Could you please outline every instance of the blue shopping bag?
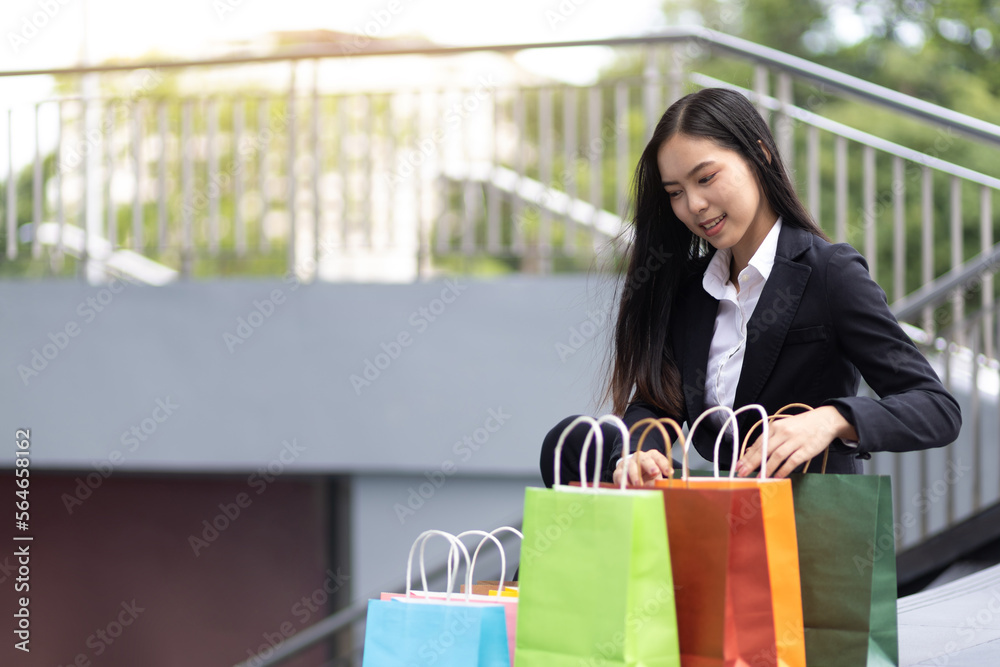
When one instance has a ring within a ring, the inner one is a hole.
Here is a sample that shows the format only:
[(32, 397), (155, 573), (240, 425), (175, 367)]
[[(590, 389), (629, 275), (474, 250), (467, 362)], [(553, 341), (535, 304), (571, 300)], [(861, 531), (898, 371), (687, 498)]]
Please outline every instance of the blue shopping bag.
[(363, 667), (510, 667), (504, 609), (497, 605), (450, 603), (439, 601), (407, 600), (398, 598), (389, 600), (369, 600), (364, 652)]
[(471, 602), (472, 576), (467, 549), (455, 536), (441, 531), (427, 531), (418, 537), (411, 550), (407, 568), (408, 582), (412, 571), (412, 562), (417, 546), (421, 546), (421, 572), (426, 585), (423, 564), (423, 546), (428, 538), (437, 535), (447, 537), (451, 543), (449, 565), (458, 563), (459, 557), (464, 557), (466, 565), (466, 594), (450, 597), (454, 582), (453, 571), (449, 566), (448, 595), (445, 599), (429, 599), (425, 597), (411, 597), (409, 587), (405, 597), (369, 601), (362, 667), (498, 667), (510, 667), (506, 619), (503, 606)]

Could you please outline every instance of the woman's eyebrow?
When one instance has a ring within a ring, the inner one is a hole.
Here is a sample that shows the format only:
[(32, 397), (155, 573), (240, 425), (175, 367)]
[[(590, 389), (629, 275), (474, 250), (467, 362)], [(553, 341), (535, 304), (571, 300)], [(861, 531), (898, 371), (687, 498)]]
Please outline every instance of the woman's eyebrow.
[[(687, 177), (689, 178), (704, 167), (709, 166), (714, 164), (714, 160), (707, 160), (700, 163), (688, 172)], [(678, 183), (674, 181), (663, 181), (662, 184), (664, 186), (673, 185), (677, 185)]]

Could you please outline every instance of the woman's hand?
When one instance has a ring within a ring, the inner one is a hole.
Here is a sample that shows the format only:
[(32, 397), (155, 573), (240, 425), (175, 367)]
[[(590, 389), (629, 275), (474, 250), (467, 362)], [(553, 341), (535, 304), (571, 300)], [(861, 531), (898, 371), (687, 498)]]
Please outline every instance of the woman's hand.
[[(808, 412), (772, 421), (769, 428), (767, 476), (777, 478), (787, 477), (795, 468), (823, 452), (834, 439), (858, 440), (858, 435), (854, 428), (834, 406), (824, 406)], [(759, 437), (738, 462), (736, 474), (740, 477), (746, 477), (761, 465), (762, 436)]]
[(616, 485), (620, 485), (622, 477), (625, 472), (625, 462), (628, 461), (628, 484), (632, 486), (645, 486), (652, 487), (657, 479), (669, 478), (672, 471), (672, 462), (662, 453), (657, 450), (642, 451), (627, 458), (623, 457), (618, 461), (616, 469), (613, 475), (613, 480)]

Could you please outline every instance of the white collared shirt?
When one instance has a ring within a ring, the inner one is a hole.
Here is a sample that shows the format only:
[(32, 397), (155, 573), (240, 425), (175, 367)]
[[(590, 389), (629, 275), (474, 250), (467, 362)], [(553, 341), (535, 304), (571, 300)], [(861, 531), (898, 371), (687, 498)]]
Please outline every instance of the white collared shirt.
[(705, 408), (721, 405), (732, 408), (741, 374), (747, 344), (747, 324), (756, 306), (773, 266), (782, 222), (780, 216), (760, 245), (747, 266), (739, 275), (739, 293), (730, 280), (730, 266), (732, 254), (731, 249), (721, 249), (716, 252), (704, 274), (702, 285), (706, 292), (720, 302), (714, 326), (708, 360), (705, 393)]

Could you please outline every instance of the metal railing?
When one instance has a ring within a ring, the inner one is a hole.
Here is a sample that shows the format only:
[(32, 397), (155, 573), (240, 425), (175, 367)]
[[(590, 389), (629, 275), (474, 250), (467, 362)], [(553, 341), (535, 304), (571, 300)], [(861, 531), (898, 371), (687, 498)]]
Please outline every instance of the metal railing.
[[(55, 76), (73, 80), (82, 93), (18, 106), (6, 113), (8, 145), (6, 196), (6, 257), (11, 263), (26, 259), (16, 228), (49, 222), (82, 228), (85, 241), (75, 271), (92, 279), (90, 238), (133, 250), (185, 277), (292, 272), (301, 279), (416, 279), (440, 268), (467, 268), (485, 260), (515, 270), (544, 272), (587, 269), (612, 233), (627, 205), (628, 182), (646, 136), (667, 104), (695, 86), (727, 84), (692, 72), (702, 51), (734, 57), (753, 66), (754, 98), (771, 121), (791, 167), (799, 174), (811, 208), (836, 238), (851, 240), (856, 228), (863, 229), (863, 249), (879, 278), (878, 265), (889, 260), (894, 269), (883, 282), (896, 300), (965, 260), (963, 199), (974, 186), (988, 198), (999, 181), (940, 158), (911, 150), (827, 119), (815, 110), (842, 95), (943, 128), (945, 143), (963, 135), (1000, 147), (999, 127), (767, 48), (706, 29), (676, 29), (645, 37), (553, 43), (440, 48), (376, 48), (360, 51), (339, 45), (258, 56), (0, 73), (0, 77)], [(641, 55), (641, 73), (585, 86), (494, 77), (493, 65), (460, 61), (466, 56), (574, 46), (601, 46)], [(327, 69), (337, 64), (417, 57), (450, 64), (480, 83), (331, 93)], [(270, 88), (164, 95), (160, 84), (175, 73), (260, 70), (269, 67)], [(923, 214), (921, 275), (907, 279), (906, 187), (919, 169)], [(28, 262), (48, 259), (48, 272), (60, 274), (71, 250), (60, 232), (50, 247), (28, 226), (19, 236), (31, 245)], [(933, 213), (950, 196), (951, 266), (938, 266)], [(532, 181), (567, 198), (560, 208), (525, 198), (521, 193)], [(33, 137), (33, 156), (15, 155), (15, 137)], [(834, 155), (833, 175), (821, 173), (823, 156)], [(456, 178), (455, 173), (476, 168), (479, 178)], [(125, 91), (110, 97), (95, 91), (117, 86)], [(860, 147), (861, 168), (847, 158)], [(947, 195), (935, 179), (949, 178)], [(819, 195), (833, 191), (832, 207)], [(275, 82), (273, 67), (288, 71)], [(982, 239), (993, 235), (980, 221)], [(495, 172), (482, 177), (481, 165)]]

